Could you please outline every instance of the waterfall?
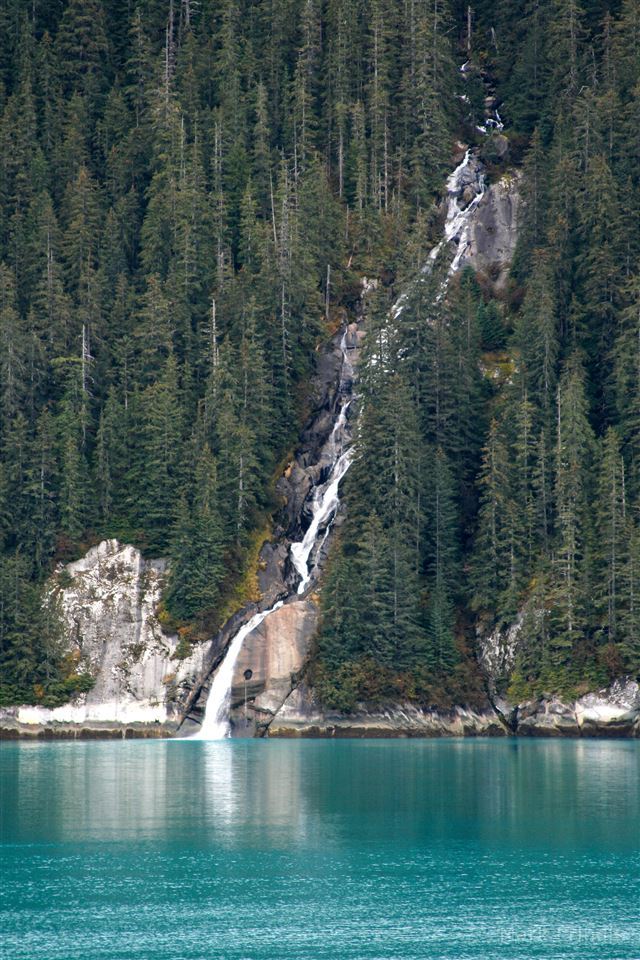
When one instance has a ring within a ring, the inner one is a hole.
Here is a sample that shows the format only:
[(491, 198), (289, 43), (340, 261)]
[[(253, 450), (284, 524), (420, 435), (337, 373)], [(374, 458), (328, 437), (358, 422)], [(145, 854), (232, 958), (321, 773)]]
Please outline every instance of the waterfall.
[[(313, 486), (310, 496), (311, 506), (311, 520), (301, 541), (290, 543), (289, 556), (292, 566), (299, 578), (295, 589), (269, 609), (255, 614), (233, 637), (215, 675), (207, 702), (204, 720), (196, 739), (221, 739), (230, 735), (229, 715), (234, 669), (245, 638), (272, 613), (295, 596), (304, 594), (313, 579), (319, 555), (329, 534), (340, 503), (339, 487), (352, 462), (354, 454), (347, 416), (352, 397), (353, 366), (350, 359), (346, 327), (340, 343), (342, 360), (333, 428), (320, 453), (320, 460), (329, 460), (329, 470), (320, 472), (324, 479)], [(456, 273), (469, 249), (471, 227), (475, 210), (485, 194), (486, 186), (482, 165), (470, 148), (446, 180), (447, 206), (442, 240), (431, 250), (416, 283), (424, 280), (433, 270), (441, 251), (454, 241), (457, 246), (437, 297), (439, 302), (445, 294), (449, 279)], [(413, 283), (397, 300), (389, 312), (392, 322), (400, 315), (414, 287)], [(502, 131), (502, 121), (497, 110), (481, 131), (486, 133), (488, 127)], [(469, 188), (472, 195), (470, 199), (465, 196)], [(467, 63), (460, 68), (464, 74)]]
[(215, 675), (207, 701), (205, 715), (201, 728), (191, 739), (215, 740), (222, 739), (229, 735), (229, 723), (228, 719), (234, 670), (244, 639), (265, 620), (268, 615), (283, 606), (283, 601), (279, 601), (268, 610), (257, 613), (245, 624), (241, 628), (232, 640), (222, 661)]
[(347, 448), (335, 463), (330, 476), (330, 481), (322, 488), (317, 488), (314, 493), (313, 512), (312, 521), (302, 541), (292, 544), (290, 550), (291, 561), (301, 578), (296, 592), (302, 595), (310, 582), (312, 571), (309, 567), (309, 557), (317, 539), (319, 530), (330, 522), (336, 512), (339, 505), (339, 499), (338, 490), (340, 482), (349, 468), (352, 458), (352, 448)]
[(344, 330), (340, 345), (342, 360), (339, 387), (339, 395), (336, 420), (325, 448), (330, 458), (331, 466), (328, 477), (325, 482), (314, 486), (311, 509), (312, 517), (311, 522), (302, 540), (290, 545), (290, 558), (293, 566), (300, 578), (297, 590), (298, 595), (304, 593), (311, 580), (314, 567), (308, 563), (321, 531), (326, 530), (317, 552), (319, 554), (330, 531), (332, 523), (339, 506), (339, 484), (351, 465), (353, 454), (347, 416), (352, 397), (351, 393), (353, 376), (353, 367), (350, 360), (347, 342), (347, 329)]
[[(470, 241), (469, 236), (474, 211), (484, 196), (486, 187), (484, 177), (478, 168), (478, 162), (468, 149), (463, 161), (454, 171), (447, 180), (448, 202), (445, 226), (445, 239), (441, 244), (457, 240), (457, 247), (455, 255), (448, 271), (449, 278), (458, 270), (462, 259), (468, 250)], [(466, 186), (472, 186), (476, 194), (466, 207), (460, 207), (460, 198)]]
[[(295, 593), (291, 592), (286, 599), (303, 594), (311, 582), (317, 565), (310, 560), (317, 545), (316, 561), (329, 534), (340, 503), (339, 486), (352, 461), (353, 451), (347, 416), (352, 397), (353, 366), (350, 359), (346, 328), (340, 344), (342, 358), (335, 420), (330, 434), (320, 452), (320, 459), (327, 458), (330, 465), (327, 478), (314, 486), (311, 495), (311, 521), (301, 541), (292, 543), (289, 552), (291, 563), (299, 578)], [(229, 717), (234, 671), (245, 638), (271, 614), (283, 606), (286, 600), (280, 600), (268, 609), (257, 613), (241, 627), (232, 639), (214, 677), (207, 701), (203, 722), (199, 731), (191, 739), (213, 740), (224, 739), (230, 735)]]
[(304, 593), (311, 580), (313, 569), (309, 564), (309, 560), (321, 530), (326, 529), (317, 553), (319, 554), (329, 533), (340, 502), (338, 492), (340, 482), (350, 467), (353, 456), (353, 449), (350, 445), (347, 415), (351, 400), (350, 392), (353, 375), (353, 368), (349, 356), (347, 342), (347, 330), (345, 329), (340, 345), (342, 356), (342, 362), (339, 389), (338, 414), (326, 447), (332, 464), (327, 481), (314, 487), (312, 503), (312, 520), (301, 542), (291, 543), (290, 556), (293, 566), (300, 578), (297, 590), (298, 595)]
[[(486, 192), (486, 186), (480, 163), (469, 148), (463, 159), (447, 178), (447, 207), (442, 239), (431, 250), (418, 278), (397, 300), (391, 309), (391, 316), (394, 320), (400, 315), (416, 284), (421, 282), (432, 273), (435, 264), (442, 250), (452, 242), (457, 242), (457, 248), (436, 301), (442, 300), (450, 277), (457, 272), (470, 244), (470, 231), (474, 212)], [(467, 186), (472, 189), (473, 197), (467, 204), (461, 203)]]

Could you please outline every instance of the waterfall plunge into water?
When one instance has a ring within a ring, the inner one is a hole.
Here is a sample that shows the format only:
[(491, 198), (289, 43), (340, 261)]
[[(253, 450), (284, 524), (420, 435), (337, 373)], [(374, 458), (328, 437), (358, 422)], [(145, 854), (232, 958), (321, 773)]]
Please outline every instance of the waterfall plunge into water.
[(229, 645), (226, 653), (216, 672), (208, 697), (205, 714), (201, 728), (192, 739), (216, 740), (223, 739), (229, 735), (229, 714), (234, 668), (245, 638), (264, 621), (268, 615), (283, 606), (283, 601), (278, 601), (274, 606), (267, 610), (255, 614), (247, 623), (242, 626)]

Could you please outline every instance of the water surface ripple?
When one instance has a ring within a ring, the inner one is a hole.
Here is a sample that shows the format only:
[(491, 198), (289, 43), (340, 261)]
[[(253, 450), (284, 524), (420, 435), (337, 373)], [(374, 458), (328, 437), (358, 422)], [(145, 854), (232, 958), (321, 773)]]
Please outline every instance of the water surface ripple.
[(1, 834), (0, 957), (4, 960), (483, 960), (639, 960), (640, 948), (640, 743), (605, 741), (228, 741), (24, 743), (0, 745)]

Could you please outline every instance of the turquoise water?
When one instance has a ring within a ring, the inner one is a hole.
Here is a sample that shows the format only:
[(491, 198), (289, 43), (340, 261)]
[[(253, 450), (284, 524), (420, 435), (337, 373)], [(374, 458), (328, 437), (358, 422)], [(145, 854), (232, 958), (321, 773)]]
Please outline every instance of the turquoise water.
[(640, 957), (640, 743), (604, 741), (362, 741), (90, 742), (0, 745), (2, 859), (0, 887), (1, 960), (388, 960), (533, 960), (537, 958), (636, 960)]

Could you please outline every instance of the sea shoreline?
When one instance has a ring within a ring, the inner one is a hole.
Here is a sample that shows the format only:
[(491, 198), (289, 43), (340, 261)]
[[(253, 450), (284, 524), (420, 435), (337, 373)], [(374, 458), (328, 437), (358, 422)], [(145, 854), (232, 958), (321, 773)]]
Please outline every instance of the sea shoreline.
[[(494, 715), (455, 716), (439, 714), (432, 714), (420, 723), (411, 722), (399, 723), (388, 717), (368, 717), (366, 721), (361, 717), (332, 717), (320, 722), (296, 723), (276, 722), (263, 739), (293, 740), (314, 739), (484, 739), (640, 739), (640, 720), (631, 718), (614, 722), (591, 723), (581, 726), (524, 723), (512, 730)], [(129, 723), (105, 722), (30, 724), (8, 721), (0, 722), (0, 741), (41, 741), (161, 739), (174, 739), (180, 736), (177, 723)]]

